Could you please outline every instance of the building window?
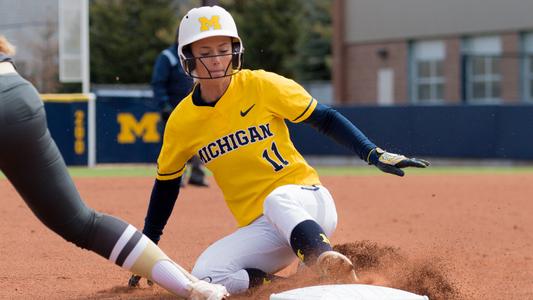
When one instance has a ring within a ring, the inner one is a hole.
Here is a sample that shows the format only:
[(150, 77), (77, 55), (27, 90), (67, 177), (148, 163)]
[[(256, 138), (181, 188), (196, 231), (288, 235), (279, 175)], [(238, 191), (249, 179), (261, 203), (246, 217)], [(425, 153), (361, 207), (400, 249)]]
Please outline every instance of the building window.
[(429, 103), (434, 102), (439, 103), (443, 101), (444, 97), (444, 87), (445, 81), (443, 73), (443, 63), (445, 56), (445, 45), (443, 41), (418, 41), (413, 43), (412, 50), (412, 90), (413, 100), (418, 103)]
[(466, 84), (466, 94), (468, 102), (472, 103), (487, 102), (499, 102), (501, 97), (501, 73), (500, 69), (502, 48), (500, 37), (476, 37), (468, 39), (465, 44), (467, 81)]
[(525, 72), (524, 73), (524, 83), (525, 91), (524, 96), (527, 101), (533, 101), (533, 33), (527, 33), (524, 38), (524, 49), (525, 53), (524, 68)]

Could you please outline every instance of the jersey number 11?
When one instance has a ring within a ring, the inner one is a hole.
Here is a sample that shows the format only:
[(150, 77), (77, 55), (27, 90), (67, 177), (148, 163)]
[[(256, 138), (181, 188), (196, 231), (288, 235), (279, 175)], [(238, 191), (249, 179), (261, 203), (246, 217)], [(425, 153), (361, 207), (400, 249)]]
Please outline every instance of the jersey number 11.
[(262, 157), (268, 161), (273, 167), (275, 172), (277, 172), (284, 168), (284, 166), (288, 165), (290, 163), (284, 159), (279, 152), (275, 142), (273, 142), (271, 146), (271, 149), (278, 161), (276, 161), (272, 158), (270, 156), (268, 152), (268, 149), (265, 149), (262, 154)]

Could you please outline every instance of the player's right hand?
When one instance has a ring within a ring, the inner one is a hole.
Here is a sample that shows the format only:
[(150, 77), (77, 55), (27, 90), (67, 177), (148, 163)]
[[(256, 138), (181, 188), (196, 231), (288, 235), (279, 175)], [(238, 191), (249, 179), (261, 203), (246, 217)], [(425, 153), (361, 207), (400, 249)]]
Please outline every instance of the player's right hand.
[[(140, 281), (142, 277), (140, 275), (132, 274), (128, 282), (128, 286), (131, 287), (140, 287)], [(152, 281), (147, 279), (147, 284), (152, 287), (153, 283)]]
[(403, 155), (396, 154), (385, 151), (379, 148), (375, 148), (368, 154), (368, 163), (374, 165), (381, 170), (381, 171), (399, 176), (404, 176), (404, 171), (400, 169), (408, 167), (425, 168), (431, 164), (429, 162), (421, 159), (412, 158), (408, 158)]
[(219, 284), (212, 284), (202, 280), (197, 280), (199, 281), (189, 283), (188, 290), (189, 288), (190, 294), (187, 300), (223, 300), (228, 298), (229, 294), (225, 287)]

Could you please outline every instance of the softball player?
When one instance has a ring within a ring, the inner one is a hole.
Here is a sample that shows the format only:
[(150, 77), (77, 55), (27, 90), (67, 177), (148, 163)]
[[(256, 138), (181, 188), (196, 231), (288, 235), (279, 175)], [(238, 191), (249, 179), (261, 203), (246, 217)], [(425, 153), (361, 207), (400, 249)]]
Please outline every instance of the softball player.
[(197, 154), (213, 174), (224, 195), (227, 204), (238, 223), (239, 229), (208, 247), (197, 260), (192, 272), (196, 276), (225, 286), (230, 293), (240, 293), (251, 287), (273, 279), (275, 273), (289, 265), (296, 257), (322, 275), (343, 283), (357, 282), (352, 263), (345, 256), (332, 250), (329, 238), (337, 226), (337, 214), (332, 196), (321, 183), (315, 170), (309, 166), (291, 142), (285, 120), (295, 123), (306, 122), (351, 149), (361, 158), (387, 172), (402, 176), (402, 167), (427, 167), (428, 162), (386, 152), (376, 147), (367, 137), (345, 118), (333, 109), (320, 104), (299, 85), (293, 81), (266, 71), (241, 70), (242, 58), (244, 48), (231, 15), (220, 6), (191, 9), (180, 23), (178, 52), (185, 72), (195, 79), (196, 83), (192, 91), (174, 110), (168, 122), (158, 163), (157, 176), (152, 193), (143, 232), (157, 243), (174, 206), (187, 159)]
[(163, 253), (155, 244), (129, 224), (115, 217), (94, 211), (82, 201), (68, 172), (63, 159), (48, 131), (43, 103), (34, 87), (17, 73), (10, 55), (14, 55), (15, 49), (4, 37), (0, 36), (0, 142), (0, 169), (7, 177), (33, 212), (45, 225), (68, 241), (82, 248), (90, 250), (126, 269), (149, 278), (174, 294), (192, 299), (222, 299), (228, 294), (223, 286), (196, 280)]

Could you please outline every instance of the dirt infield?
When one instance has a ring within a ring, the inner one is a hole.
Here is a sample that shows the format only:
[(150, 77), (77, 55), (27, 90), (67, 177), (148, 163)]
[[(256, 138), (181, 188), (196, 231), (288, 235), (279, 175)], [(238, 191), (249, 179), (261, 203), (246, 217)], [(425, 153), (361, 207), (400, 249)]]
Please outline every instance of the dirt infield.
[[(339, 249), (352, 257), (362, 279), (368, 282), (396, 287), (429, 295), (431, 299), (533, 299), (533, 291), (533, 173), (473, 175), (438, 175), (397, 177), (387, 176), (322, 177), (323, 181), (335, 198), (339, 215), (339, 225), (332, 241)], [(125, 287), (129, 273), (111, 264), (94, 254), (64, 242), (40, 224), (6, 180), (0, 180), (0, 299), (173, 299), (167, 292), (158, 287), (148, 287), (144, 281), (141, 289), (129, 289)], [(207, 189), (187, 187), (181, 193), (160, 245), (174, 259), (188, 269), (192, 267), (196, 257), (212, 242), (234, 230), (236, 225), (224, 204), (219, 190), (214, 187)], [(77, 178), (76, 183), (87, 203), (98, 210), (116, 215), (141, 228), (153, 179), (152, 178)], [(294, 275), (296, 264), (281, 272), (290, 279), (232, 298), (237, 299), (267, 299), (270, 293), (317, 282), (315, 277), (305, 270)]]

